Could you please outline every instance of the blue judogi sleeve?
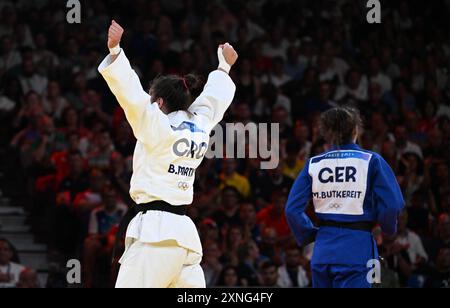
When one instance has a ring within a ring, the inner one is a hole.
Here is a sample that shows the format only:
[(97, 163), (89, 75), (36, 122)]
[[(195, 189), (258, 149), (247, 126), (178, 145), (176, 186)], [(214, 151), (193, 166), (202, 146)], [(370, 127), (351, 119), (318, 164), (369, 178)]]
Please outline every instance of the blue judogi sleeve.
[(313, 224), (309, 217), (306, 215), (305, 211), (312, 194), (312, 180), (309, 174), (309, 159), (304, 168), (294, 183), (289, 195), (285, 209), (285, 213), (287, 218), (288, 223), (297, 241), (300, 246), (305, 246), (314, 241), (318, 230)]
[(404, 201), (401, 190), (394, 174), (391, 168), (381, 156), (377, 155), (373, 159), (370, 169), (372, 170), (373, 188), (373, 193), (377, 214), (377, 220), (384, 232), (390, 235), (395, 234), (397, 229), (397, 221), (398, 215), (404, 205)]

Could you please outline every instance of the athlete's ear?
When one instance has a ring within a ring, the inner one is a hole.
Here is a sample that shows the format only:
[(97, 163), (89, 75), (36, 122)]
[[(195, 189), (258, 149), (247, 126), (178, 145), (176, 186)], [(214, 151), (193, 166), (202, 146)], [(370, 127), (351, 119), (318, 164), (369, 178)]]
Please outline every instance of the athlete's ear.
[(157, 103), (159, 108), (162, 109), (162, 108), (164, 104), (164, 100), (162, 98), (158, 98), (155, 102)]

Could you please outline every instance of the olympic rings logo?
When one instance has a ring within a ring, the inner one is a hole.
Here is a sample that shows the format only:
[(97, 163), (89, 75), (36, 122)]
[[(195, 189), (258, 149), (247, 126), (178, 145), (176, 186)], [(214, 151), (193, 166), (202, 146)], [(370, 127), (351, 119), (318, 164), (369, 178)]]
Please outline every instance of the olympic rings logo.
[(341, 208), (341, 204), (335, 203), (333, 203), (329, 205), (329, 208), (332, 209), (337, 209)]
[(185, 182), (179, 182), (178, 184), (178, 188), (184, 191), (187, 191), (189, 188), (189, 184)]

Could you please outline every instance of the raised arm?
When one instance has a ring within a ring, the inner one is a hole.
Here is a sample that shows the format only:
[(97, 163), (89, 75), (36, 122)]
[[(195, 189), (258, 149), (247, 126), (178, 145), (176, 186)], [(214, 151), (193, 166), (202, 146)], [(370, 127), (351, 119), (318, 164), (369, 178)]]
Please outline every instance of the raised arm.
[(147, 126), (154, 124), (149, 118), (156, 117), (161, 112), (156, 104), (151, 104), (151, 96), (143, 89), (138, 76), (131, 66), (123, 50), (121, 49), (119, 44), (124, 31), (122, 27), (113, 20), (108, 32), (108, 46), (110, 53), (102, 62), (98, 69), (101, 74), (104, 78), (125, 113), (126, 117), (132, 128), (136, 138), (144, 142), (149, 139), (152, 129)]
[(219, 46), (217, 51), (219, 63), (218, 69), (210, 73), (207, 82), (203, 91), (190, 107), (189, 111), (206, 117), (210, 121), (212, 129), (222, 119), (225, 112), (230, 105), (234, 97), (236, 87), (229, 75), (230, 70), (237, 60), (238, 54), (230, 44), (227, 43)]

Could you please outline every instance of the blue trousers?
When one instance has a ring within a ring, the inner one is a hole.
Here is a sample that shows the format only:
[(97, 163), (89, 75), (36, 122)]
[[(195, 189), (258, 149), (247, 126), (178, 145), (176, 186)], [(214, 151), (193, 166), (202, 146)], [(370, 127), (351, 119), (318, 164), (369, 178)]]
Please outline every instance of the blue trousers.
[(367, 280), (367, 275), (369, 270), (366, 266), (360, 265), (334, 265), (316, 264), (312, 264), (312, 273), (313, 287), (316, 288), (371, 288), (371, 284)]

